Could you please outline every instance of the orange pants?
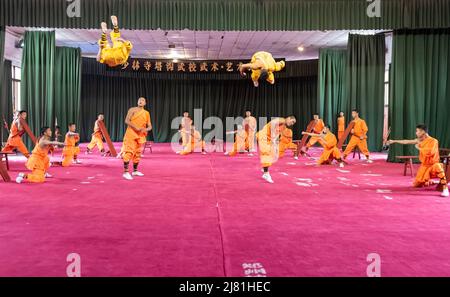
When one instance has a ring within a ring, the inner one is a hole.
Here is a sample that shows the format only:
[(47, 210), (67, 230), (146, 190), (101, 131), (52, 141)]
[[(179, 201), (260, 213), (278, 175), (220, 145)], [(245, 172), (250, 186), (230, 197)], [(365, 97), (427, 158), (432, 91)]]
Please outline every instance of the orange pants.
[(2, 151), (2, 152), (9, 153), (13, 152), (14, 149), (16, 149), (21, 152), (24, 156), (28, 158), (30, 155), (28, 150), (27, 149), (20, 136), (15, 136), (17, 137), (9, 138), (5, 146)]
[(67, 167), (71, 165), (72, 161), (76, 158), (80, 151), (79, 147), (75, 147), (65, 146), (63, 150), (63, 158), (62, 165), (63, 167)]
[(359, 137), (355, 136), (352, 136), (343, 154), (344, 155), (344, 159), (353, 151), (355, 147), (358, 147), (361, 152), (362, 153), (368, 158), (370, 155), (370, 153), (367, 146), (367, 139), (362, 139), (362, 141)]
[(205, 147), (205, 143), (204, 141), (200, 141), (200, 142), (191, 143), (191, 145), (187, 145), (180, 153), (180, 155), (187, 155), (195, 151), (195, 149), (201, 149), (201, 151), (204, 151)]
[(280, 142), (279, 147), (279, 158), (282, 158), (284, 155), (286, 150), (293, 150), (295, 155), (297, 151), (297, 146), (296, 144), (291, 142), (289, 143), (284, 143)]
[(251, 130), (247, 132), (247, 136), (245, 140), (245, 144), (249, 151), (252, 152), (254, 150), (255, 144), (255, 131), (253, 131)]
[(318, 142), (321, 138), (319, 137), (311, 137), (309, 141), (306, 146), (308, 148), (309, 148)]
[(415, 180), (413, 184), (414, 187), (418, 187), (429, 186), (431, 183), (431, 179), (436, 178), (440, 178), (441, 182), (442, 185), (446, 186), (447, 182), (444, 171), (443, 166), (441, 163), (436, 163), (432, 165), (424, 165), (422, 164), (419, 168), (418, 172), (417, 172)]
[(338, 148), (336, 147), (335, 147), (331, 149), (324, 149), (324, 150), (318, 162), (319, 165), (326, 164), (330, 164), (334, 159), (338, 160), (341, 159), (341, 154)]
[(94, 134), (91, 139), (91, 142), (88, 144), (87, 148), (90, 150), (92, 150), (96, 145), (100, 151), (103, 151), (104, 149), (102, 136), (100, 136), (96, 134)]
[(258, 146), (260, 158), (260, 160), (262, 167), (269, 167), (273, 165), (278, 159), (278, 145), (276, 145), (264, 138), (260, 138), (262, 139), (258, 139)]
[(345, 131), (338, 131), (338, 141), (342, 139), (340, 138), (343, 138)]
[(126, 164), (127, 163), (131, 161), (135, 164), (139, 163), (141, 159), (143, 148), (143, 143), (139, 143), (139, 138), (135, 139), (132, 139), (124, 138), (123, 145), (123, 160)]
[(30, 173), (25, 175), (25, 177), (28, 182), (37, 183), (41, 183), (45, 181), (45, 174), (48, 169), (50, 166), (50, 161), (48, 157), (43, 158), (31, 156), (28, 160), (26, 164), (27, 169), (32, 170), (32, 172)]

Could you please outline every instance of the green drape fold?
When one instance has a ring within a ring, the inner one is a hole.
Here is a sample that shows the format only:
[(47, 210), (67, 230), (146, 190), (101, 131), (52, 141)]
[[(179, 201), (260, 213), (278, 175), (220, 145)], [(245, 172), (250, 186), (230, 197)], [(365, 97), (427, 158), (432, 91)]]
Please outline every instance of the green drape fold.
[(384, 35), (356, 35), (350, 34), (348, 45), (347, 82), (347, 88), (348, 96), (347, 105), (344, 109), (348, 111), (354, 108), (359, 109), (360, 117), (365, 120), (369, 128), (368, 137), (368, 143), (370, 151), (380, 151), (383, 145), (384, 107), (384, 86), (385, 60), (386, 48)]
[[(394, 32), (393, 41), (393, 53), (391, 69), (391, 77), (390, 124), (392, 128), (391, 139), (415, 139), (415, 128), (417, 124), (427, 124), (430, 134), (438, 139), (441, 147), (450, 148), (450, 118), (448, 114), (450, 107), (450, 33), (445, 30), (421, 30), (419, 31), (400, 31)], [(404, 155), (418, 155), (417, 150), (412, 146), (391, 145), (388, 161), (396, 162), (395, 156)]]
[[(127, 110), (131, 107), (136, 105), (138, 97), (142, 96), (146, 97), (154, 128), (154, 139), (158, 142), (169, 142), (178, 129), (171, 129), (172, 120), (187, 110), (193, 116), (195, 107), (203, 110), (203, 120), (211, 116), (220, 117), (225, 125), (226, 117), (236, 117), (243, 116), (246, 109), (251, 110), (255, 117), (266, 117), (296, 115), (299, 121), (294, 128), (294, 136), (298, 139), (300, 131), (306, 127), (316, 106), (317, 98), (317, 76), (282, 79), (278, 79), (275, 85), (262, 83), (259, 88), (254, 88), (249, 80), (208, 80), (200, 81), (196, 80), (148, 79), (136, 79), (83, 74), (82, 81), (82, 140), (86, 141), (90, 139), (96, 115), (102, 111), (105, 115), (105, 121), (113, 141), (122, 141), (125, 130), (125, 118)], [(195, 121), (195, 125), (202, 124)], [(204, 134), (209, 131), (203, 130)]]
[(66, 131), (69, 123), (74, 123), (79, 124), (80, 120), (80, 114), (81, 104), (80, 100), (81, 96), (81, 69), (82, 65), (81, 50), (78, 48), (60, 47), (56, 47), (55, 58), (55, 73), (54, 77), (55, 81), (54, 85), (55, 89), (55, 115), (57, 123), (60, 126), (63, 133)]
[(3, 120), (5, 120), (9, 127), (10, 123), (11, 124), (13, 116), (12, 114), (13, 112), (12, 89), (12, 70), (11, 61), (5, 60), (3, 63), (3, 75), (0, 82), (1, 86), (1, 90), (0, 97), (1, 95), (0, 115), (0, 119), (2, 128), (2, 133), (0, 133), (2, 136), (1, 141), (6, 142), (9, 134), (7, 129), (3, 128)]
[(29, 27), (68, 28), (98, 28), (101, 21), (106, 20), (114, 13), (118, 16), (124, 28), (149, 30), (150, 29), (177, 30), (189, 29), (194, 30), (234, 30), (238, 31), (253, 30), (290, 30), (294, 31), (309, 30), (384, 29), (417, 28), (450, 28), (450, 0), (379, 0), (380, 15), (369, 15), (368, 12), (377, 12), (369, 7), (373, 3), (366, 0), (211, 0), (55, 0), (1, 0), (0, 5), (0, 25)]
[[(24, 39), (24, 45), (22, 57), (21, 78), (21, 109), (28, 111), (29, 116), (28, 123), (33, 132), (37, 134), (42, 126), (54, 126), (55, 105), (54, 96), (55, 50), (55, 32), (33, 31), (26, 31)], [(27, 146), (32, 146), (27, 137)]]
[(347, 51), (338, 49), (320, 49), (319, 64), (319, 99), (318, 103), (319, 107), (318, 111), (326, 123), (329, 124), (333, 131), (337, 131), (337, 117), (339, 112), (341, 111), (345, 112), (347, 123), (351, 114), (347, 102), (346, 86), (347, 62)]

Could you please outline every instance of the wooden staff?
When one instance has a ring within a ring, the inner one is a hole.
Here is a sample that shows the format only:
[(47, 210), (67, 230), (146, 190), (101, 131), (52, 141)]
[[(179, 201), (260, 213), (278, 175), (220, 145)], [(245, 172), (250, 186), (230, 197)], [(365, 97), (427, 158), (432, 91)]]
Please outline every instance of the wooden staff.
[(100, 129), (103, 136), (104, 137), (109, 149), (109, 152), (105, 153), (110, 155), (113, 157), (117, 157), (117, 153), (113, 144), (110, 138), (110, 136), (103, 121), (98, 120), (98, 125)]
[(348, 137), (355, 125), (355, 122), (353, 121), (351, 122), (350, 122), (343, 135), (339, 141), (337, 147), (340, 151), (341, 150), (344, 144), (344, 143)]
[(0, 162), (0, 174), (5, 182), (10, 182), (11, 180), (10, 176), (9, 175), (5, 165), (1, 159)]
[[(300, 143), (297, 148), (297, 155), (302, 154), (302, 155), (306, 153), (302, 151), (303, 149), (306, 145), (309, 135), (305, 134), (302, 138)], [(309, 123), (305, 132), (309, 133), (313, 132), (316, 125), (317, 124), (315, 120), (314, 120)]]
[(21, 118), (20, 119), (20, 124), (25, 132), (27, 133), (34, 145), (36, 145), (37, 141), (37, 139), (29, 127), (26, 121)]

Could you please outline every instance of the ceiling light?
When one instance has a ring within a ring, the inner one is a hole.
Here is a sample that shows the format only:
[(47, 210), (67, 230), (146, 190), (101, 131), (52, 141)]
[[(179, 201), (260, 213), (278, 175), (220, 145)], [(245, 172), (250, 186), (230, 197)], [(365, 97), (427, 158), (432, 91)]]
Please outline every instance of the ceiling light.
[(172, 62), (174, 63), (178, 63), (178, 59), (173, 59)]
[(299, 46), (298, 49), (301, 53), (302, 52), (306, 49), (302, 46)]

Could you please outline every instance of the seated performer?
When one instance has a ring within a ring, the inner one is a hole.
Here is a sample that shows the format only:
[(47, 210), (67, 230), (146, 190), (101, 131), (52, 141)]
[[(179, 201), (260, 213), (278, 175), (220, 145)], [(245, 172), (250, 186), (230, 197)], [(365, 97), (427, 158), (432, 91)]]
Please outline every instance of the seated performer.
[(368, 164), (374, 162), (370, 159), (370, 155), (367, 144), (367, 136), (368, 128), (365, 121), (360, 118), (358, 110), (354, 109), (352, 112), (353, 122), (355, 123), (354, 127), (351, 131), (352, 135), (348, 144), (343, 154), (344, 161), (350, 153), (357, 147), (358, 147), (361, 152), (366, 156)]
[(291, 149), (294, 153), (294, 159), (298, 161), (298, 157), (297, 152), (298, 154), (297, 146), (293, 141), (293, 133), (292, 129), (288, 128), (287, 128), (282, 131), (280, 135), (279, 150), (279, 158), (282, 158), (284, 155), (286, 150)]
[(1, 152), (8, 153), (12, 153), (16, 149), (22, 153), (26, 158), (29, 158), (30, 154), (22, 140), (21, 137), (25, 132), (20, 122), (21, 119), (26, 121), (27, 115), (27, 111), (21, 111), (15, 116), (11, 125), (10, 132), (7, 142), (5, 146)]
[(246, 71), (251, 69), (252, 73), (251, 77), (255, 87), (259, 87), (259, 79), (264, 79), (271, 84), (275, 84), (275, 80), (273, 72), (281, 71), (285, 66), (285, 61), (276, 62), (270, 53), (261, 51), (254, 54), (250, 62), (251, 63), (243, 64), (240, 66), (239, 70), (242, 76), (246, 76)]
[(272, 179), (269, 172), (269, 167), (273, 165), (277, 161), (278, 157), (278, 153), (277, 151), (279, 146), (278, 142), (280, 135), (285, 128), (293, 126), (296, 122), (295, 116), (290, 116), (286, 118), (276, 118), (271, 121), (264, 126), (256, 135), (258, 141), (258, 145), (261, 165), (264, 173), (262, 177), (269, 183), (273, 183)]
[(338, 117), (337, 120), (337, 124), (338, 130), (337, 128), (338, 134), (338, 140), (339, 140), (343, 137), (345, 130), (345, 119), (344, 112), (340, 112)]
[(88, 144), (86, 153), (90, 154), (95, 147), (96, 145), (102, 154), (105, 152), (103, 142), (103, 135), (99, 127), (99, 126), (98, 122), (104, 120), (104, 114), (100, 113), (94, 125), (94, 130), (90, 143)]
[(111, 39), (112, 43), (112, 48), (107, 39), (107, 30), (108, 32), (107, 24), (104, 22), (101, 23), (102, 33), (102, 38), (98, 41), (99, 47), (99, 51), (97, 57), (97, 61), (110, 67), (114, 67), (125, 64), (127, 62), (132, 49), (132, 45), (130, 41), (127, 41), (121, 38), (118, 25), (118, 21), (116, 16), (111, 16), (111, 20), (113, 25), (113, 30), (110, 34)]
[(421, 165), (417, 173), (413, 186), (416, 187), (421, 187), (428, 186), (433, 184), (431, 180), (433, 178), (440, 178), (440, 183), (437, 190), (442, 191), (441, 196), (445, 197), (449, 197), (448, 185), (443, 166), (440, 162), (439, 147), (438, 140), (432, 137), (428, 134), (428, 128), (424, 125), (418, 125), (416, 128), (416, 134), (417, 138), (412, 140), (390, 140), (386, 143), (389, 145), (397, 143), (405, 145), (412, 144), (419, 150), (419, 160), (421, 161)]
[[(188, 112), (184, 112), (182, 120), (181, 119), (180, 129), (179, 131), (181, 135), (182, 144), (183, 150), (191, 143), (191, 132), (192, 120)], [(182, 151), (179, 151), (178, 154)]]
[(320, 134), (316, 134), (312, 133), (302, 132), (302, 135), (308, 135), (312, 137), (319, 137), (318, 142), (323, 146), (324, 150), (318, 162), (319, 165), (327, 164), (331, 164), (335, 160), (338, 162), (340, 167), (344, 167), (344, 163), (341, 158), (341, 154), (337, 146), (338, 141), (335, 136), (330, 130), (330, 126), (325, 126)]
[(44, 182), (46, 178), (53, 177), (46, 172), (50, 166), (50, 160), (48, 156), (49, 148), (54, 145), (64, 146), (64, 144), (56, 141), (51, 141), (52, 133), (51, 129), (48, 127), (43, 127), (41, 130), (40, 136), (33, 151), (31, 157), (27, 161), (26, 165), (27, 169), (31, 170), (33, 172), (27, 174), (23, 173), (19, 173), (18, 177), (16, 178), (16, 182), (20, 183), (25, 180), (29, 182), (38, 183)]
[(80, 138), (78, 133), (76, 133), (76, 126), (74, 123), (70, 123), (68, 127), (69, 131), (66, 133), (65, 140), (65, 146), (63, 150), (62, 157), (63, 155), (62, 167), (66, 167), (70, 166), (71, 163), (76, 164), (81, 164), (81, 162), (77, 158), (80, 151), (79, 147), (75, 144), (80, 141), (79, 140)]
[(185, 146), (183, 150), (180, 153), (180, 155), (187, 155), (194, 152), (197, 149), (201, 149), (202, 154), (206, 154), (205, 147), (205, 143), (202, 139), (202, 137), (199, 131), (195, 129), (195, 125), (191, 125), (190, 139), (191, 141), (190, 145)]
[[(321, 134), (325, 125), (322, 119), (321, 120), (318, 114), (314, 114), (313, 117), (315, 124), (313, 131), (313, 134)], [(306, 146), (306, 151), (317, 142), (319, 141), (320, 137), (312, 136)]]
[(243, 152), (248, 150), (247, 135), (248, 135), (242, 125), (238, 125), (238, 129), (235, 131), (233, 131), (226, 134), (231, 134), (231, 133), (235, 134), (235, 140), (232, 151), (230, 152), (225, 152), (225, 155), (234, 156), (236, 156), (238, 153)]
[(253, 156), (253, 152), (255, 152), (255, 136), (257, 128), (257, 121), (255, 117), (253, 117), (250, 111), (246, 111), (246, 116), (243, 122), (243, 125), (246, 132), (246, 137), (245, 142), (246, 140), (246, 146), (248, 147), (249, 155), (249, 156)]
[[(152, 130), (152, 126), (151, 122), (150, 113), (143, 108), (146, 106), (146, 99), (142, 97), (138, 99), (138, 106), (130, 108), (127, 114), (125, 121), (127, 128), (123, 141), (123, 157), (124, 170), (123, 177), (128, 180), (133, 180), (133, 176), (144, 176), (144, 174), (138, 171), (138, 166), (141, 158), (143, 147), (145, 143), (148, 132)], [(133, 162), (133, 171), (131, 175), (129, 172), (129, 163)]]

